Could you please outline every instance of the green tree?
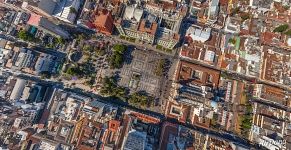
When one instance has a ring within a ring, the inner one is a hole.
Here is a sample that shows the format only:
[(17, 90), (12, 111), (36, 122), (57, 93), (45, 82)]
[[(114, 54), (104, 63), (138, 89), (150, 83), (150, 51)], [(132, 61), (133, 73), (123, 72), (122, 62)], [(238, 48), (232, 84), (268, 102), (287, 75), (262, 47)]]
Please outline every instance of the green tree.
[(41, 78), (44, 79), (50, 79), (51, 77), (51, 73), (48, 71), (44, 71), (40, 73)]
[(77, 11), (74, 7), (70, 7), (70, 13), (75, 13), (76, 15)]
[(93, 49), (93, 47), (89, 45), (85, 45), (83, 48), (83, 51), (87, 51), (91, 52)]
[(242, 21), (244, 21), (250, 19), (250, 15), (249, 14), (245, 14), (241, 16)]
[(34, 38), (33, 35), (24, 30), (20, 30), (18, 34), (18, 37), (23, 40), (26, 41), (33, 41)]
[(132, 93), (134, 94), (130, 95), (128, 100), (129, 104), (130, 104), (136, 107), (146, 108), (152, 106), (153, 104), (153, 98), (150, 98), (152, 97), (146, 95), (146, 94), (139, 92), (135, 92), (137, 93)]
[(283, 34), (290, 36), (291, 36), (291, 29), (290, 29)]
[(162, 50), (164, 48), (160, 45), (158, 45), (155, 47), (159, 50)]
[(165, 59), (160, 59), (162, 60), (159, 60), (158, 64), (156, 65), (155, 72), (154, 70), (155, 75), (160, 76), (162, 76), (165, 70), (164, 69), (166, 61)]
[(288, 9), (289, 11), (290, 6), (286, 5), (282, 7), (287, 11)]
[(57, 39), (57, 43), (60, 44), (64, 45), (65, 44), (65, 40), (63, 38), (59, 37)]
[(272, 31), (275, 32), (280, 32), (281, 33), (286, 31), (289, 27), (289, 25), (288, 24), (284, 24), (282, 25), (281, 25), (277, 27)]
[(89, 81), (88, 79), (85, 83), (87, 83), (85, 84), (91, 87), (95, 84), (95, 78), (93, 77), (91, 77)]
[(85, 39), (85, 35), (83, 34), (78, 34), (76, 39), (77, 41), (78, 42), (83, 41)]
[(113, 77), (105, 77), (103, 80), (103, 84), (100, 91), (100, 94), (105, 96), (109, 96), (120, 99), (120, 100), (125, 101), (127, 100), (127, 93), (128, 93), (126, 89), (123, 87), (117, 85), (117, 80)]
[(236, 43), (236, 39), (234, 38), (230, 38), (228, 42), (232, 44), (235, 44)]
[(127, 47), (125, 45), (121, 44), (117, 44), (113, 46), (113, 50), (119, 53), (124, 53)]
[(97, 47), (94, 48), (95, 56), (102, 56), (106, 54), (104, 53), (106, 53), (104, 49), (101, 49)]
[(110, 68), (114, 69), (119, 68), (123, 67), (122, 66), (122, 64), (124, 60), (124, 52), (125, 52), (127, 47), (125, 45), (119, 44), (117, 44), (113, 46), (113, 53), (110, 58), (109, 60), (110, 62), (109, 61)]
[(75, 75), (80, 76), (83, 74), (82, 69), (78, 66), (74, 67), (72, 67), (68, 68), (66, 72), (67, 74), (75, 76)]
[(249, 103), (248, 102), (245, 106), (246, 111), (244, 115), (242, 116), (240, 125), (241, 133), (244, 136), (248, 136), (249, 133), (252, 126), (252, 116), (253, 118), (252, 111), (252, 105)]

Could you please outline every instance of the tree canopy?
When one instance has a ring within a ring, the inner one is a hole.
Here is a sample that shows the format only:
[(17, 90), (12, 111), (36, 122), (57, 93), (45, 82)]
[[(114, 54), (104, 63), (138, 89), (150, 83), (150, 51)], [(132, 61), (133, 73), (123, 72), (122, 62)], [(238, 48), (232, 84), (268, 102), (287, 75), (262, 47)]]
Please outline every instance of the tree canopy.
[(272, 31), (275, 32), (280, 32), (281, 33), (286, 31), (289, 27), (289, 25), (288, 24), (284, 24), (282, 25), (281, 25), (277, 27)]
[(64, 39), (60, 37), (58, 37), (56, 41), (58, 44), (63, 44), (61, 45), (65, 44), (66, 41)]
[(155, 71), (154, 70), (155, 75), (160, 76), (162, 76), (165, 70), (164, 69), (166, 62), (166, 60), (165, 59), (161, 59), (161, 61), (160, 59), (156, 66)]
[(76, 15), (77, 11), (74, 7), (70, 7), (70, 13), (75, 13)]
[(291, 29), (290, 29), (283, 34), (285, 34), (289, 36), (291, 36)]
[(105, 77), (103, 80), (103, 86), (101, 88), (100, 93), (103, 95), (110, 96), (121, 99), (122, 101), (126, 101), (127, 97), (127, 92), (125, 88), (117, 85), (117, 80), (113, 77)]
[(119, 53), (124, 53), (127, 47), (125, 45), (121, 44), (117, 44), (113, 46), (113, 50)]
[(26, 41), (27, 41), (31, 42), (36, 40), (33, 35), (28, 32), (24, 30), (20, 30), (18, 33), (18, 37), (23, 40)]
[(77, 76), (81, 76), (83, 72), (82, 72), (81, 68), (77, 66), (78, 67), (71, 67), (67, 69), (66, 73), (70, 75)]
[(128, 100), (129, 103), (135, 106), (144, 108), (147, 107), (150, 101), (149, 97), (143, 94), (139, 93), (134, 93), (131, 95), (130, 96)]
[(248, 135), (250, 128), (251, 130), (252, 124), (252, 105), (249, 103), (248, 102), (245, 106), (246, 111), (244, 115), (242, 116), (240, 117), (242, 117), (240, 127), (242, 135), (246, 135), (244, 136)]
[(112, 77), (105, 77), (103, 80), (103, 84), (100, 91), (100, 94), (104, 96), (108, 96), (112, 97), (117, 98), (125, 102), (127, 102), (131, 105), (138, 107), (144, 108), (152, 106), (154, 101), (153, 102), (153, 97), (147, 95), (147, 93), (141, 92), (136, 92), (132, 94), (129, 94), (129, 91), (124, 87), (118, 85), (117, 82), (116, 78)]
[(125, 52), (127, 47), (125, 45), (119, 44), (117, 44), (113, 46), (113, 53), (110, 58), (109, 60), (110, 62), (109, 61), (110, 68), (114, 69), (117, 68), (121, 68), (122, 66), (122, 64), (124, 60), (124, 52)]

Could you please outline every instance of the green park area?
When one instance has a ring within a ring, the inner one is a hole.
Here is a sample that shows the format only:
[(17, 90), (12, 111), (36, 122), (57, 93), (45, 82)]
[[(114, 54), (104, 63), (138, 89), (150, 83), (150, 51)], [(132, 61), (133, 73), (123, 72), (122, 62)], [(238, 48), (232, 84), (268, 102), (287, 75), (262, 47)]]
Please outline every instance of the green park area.
[(117, 45), (114, 45), (112, 49), (113, 49), (113, 52), (110, 58), (109, 59), (109, 65), (111, 69), (117, 69), (121, 68), (124, 60), (124, 54), (127, 48), (125, 45), (119, 44), (115, 44)]
[(100, 94), (107, 97), (111, 97), (117, 100), (120, 100), (138, 108), (143, 108), (143, 109), (151, 107), (153, 104), (153, 97), (149, 96), (147, 93), (141, 92), (137, 92), (129, 93), (129, 90), (124, 87), (118, 85), (117, 83), (117, 79), (113, 77), (105, 77), (103, 80), (103, 84), (101, 90), (100, 89)]

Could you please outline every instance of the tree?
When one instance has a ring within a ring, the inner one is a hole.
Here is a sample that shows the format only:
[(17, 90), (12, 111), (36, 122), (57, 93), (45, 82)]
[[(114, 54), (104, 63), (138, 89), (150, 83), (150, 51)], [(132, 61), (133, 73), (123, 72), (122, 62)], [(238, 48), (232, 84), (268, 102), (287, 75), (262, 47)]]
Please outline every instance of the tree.
[(282, 7), (287, 11), (288, 9), (289, 11), (290, 6), (286, 5)]
[(67, 74), (75, 76), (75, 75), (80, 76), (83, 74), (82, 69), (78, 66), (76, 67), (72, 67), (68, 68), (66, 72)]
[(285, 35), (290, 36), (291, 36), (291, 29), (290, 29), (284, 33)]
[(122, 65), (124, 58), (123, 59), (124, 55), (125, 50), (126, 52), (126, 47), (125, 45), (117, 44), (113, 46), (113, 53), (110, 58), (109, 60), (110, 62), (109, 61), (110, 68), (114, 69), (119, 68), (123, 67), (122, 66)]
[(101, 49), (97, 47), (95, 47), (94, 50), (96, 56), (101, 56), (105, 55), (105, 50), (103, 49)]
[(236, 39), (234, 38), (230, 38), (229, 40), (229, 44), (230, 43), (234, 45), (236, 43)]
[(132, 93), (134, 94), (130, 95), (128, 102), (132, 105), (137, 106), (146, 107), (147, 105), (147, 98), (146, 96), (139, 93)]
[(76, 15), (77, 11), (74, 7), (70, 7), (70, 13), (75, 13)]
[(95, 78), (93, 77), (91, 77), (90, 80), (86, 81), (86, 84), (91, 87), (95, 84)]
[(51, 73), (48, 71), (44, 71), (40, 73), (41, 78), (44, 79), (50, 79), (51, 77)]
[(103, 84), (101, 88), (100, 93), (101, 95), (108, 96), (120, 99), (120, 100), (125, 101), (127, 100), (127, 93), (128, 93), (126, 89), (123, 87), (117, 85), (117, 80), (113, 77), (105, 77), (103, 80)]
[(241, 16), (242, 21), (244, 21), (250, 19), (250, 15), (249, 14), (245, 14)]
[(154, 1), (156, 4), (160, 4), (162, 2), (159, 0), (154, 0)]
[(282, 25), (281, 25), (277, 27), (272, 31), (275, 32), (280, 32), (281, 33), (286, 31), (289, 27), (289, 25), (288, 24), (284, 24)]
[(157, 45), (156, 48), (160, 50), (164, 49), (163, 48), (161, 45)]
[(235, 9), (231, 10), (231, 14), (230, 15), (232, 16), (239, 13), (240, 11), (240, 7), (236, 7)]
[(130, 95), (128, 100), (129, 104), (133, 105), (134, 106), (144, 108), (152, 106), (153, 102), (153, 98), (149, 96), (148, 97), (145, 93), (137, 92), (135, 93), (134, 93), (131, 95)]
[(60, 44), (64, 45), (65, 44), (65, 40), (63, 38), (59, 37), (57, 39), (57, 43)]
[(117, 44), (113, 46), (113, 50), (121, 54), (123, 54), (125, 51), (127, 47), (125, 45), (121, 44)]
[(161, 59), (161, 61), (160, 59), (156, 67), (154, 73), (156, 74), (154, 75), (161, 76), (162, 76), (164, 72), (164, 69), (166, 61), (165, 59)]
[(34, 39), (33, 35), (24, 30), (20, 30), (18, 34), (18, 37), (23, 40), (26, 41), (30, 41), (30, 42), (34, 40)]
[(240, 117), (242, 117), (240, 125), (241, 133), (243, 136), (247, 136), (252, 126), (252, 105), (249, 103), (248, 102), (245, 106), (246, 112), (243, 116)]
[(93, 49), (93, 47), (89, 45), (85, 45), (83, 48), (83, 51), (87, 51), (91, 52)]
[(84, 40), (85, 38), (84, 34), (79, 34), (77, 37), (77, 41), (79, 42)]

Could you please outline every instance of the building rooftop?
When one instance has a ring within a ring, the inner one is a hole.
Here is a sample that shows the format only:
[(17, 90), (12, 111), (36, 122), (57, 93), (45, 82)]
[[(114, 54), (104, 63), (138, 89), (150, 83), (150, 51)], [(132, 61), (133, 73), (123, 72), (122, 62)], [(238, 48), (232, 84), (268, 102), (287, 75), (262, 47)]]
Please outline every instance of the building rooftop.
[(263, 58), (261, 74), (261, 78), (266, 80), (283, 84), (288, 85), (290, 85), (291, 84), (290, 79), (290, 61), (291, 57), (286, 50), (285, 52), (285, 50), (267, 46), (264, 46), (263, 49)]
[(146, 133), (140, 132), (133, 129), (134, 130), (129, 131), (128, 135), (125, 138), (123, 148), (125, 150), (138, 150), (145, 149), (146, 145)]
[[(95, 14), (95, 19), (93, 23), (93, 25), (98, 29), (96, 30), (100, 30), (100, 32), (109, 33), (111, 34), (113, 29), (113, 20), (111, 12), (105, 9), (100, 9), (102, 10), (98, 10)], [(107, 30), (102, 30), (104, 28)]]
[(38, 26), (40, 21), (42, 17), (43, 16), (38, 15), (33, 13), (32, 15), (31, 13), (31, 15), (27, 23), (27, 24), (35, 26)]
[(16, 81), (15, 85), (10, 96), (10, 100), (14, 100), (12, 101), (18, 100), (20, 99), (23, 91), (27, 83), (27, 80), (21, 79), (18, 78)]
[(203, 67), (199, 65), (198, 65), (183, 61), (180, 61), (179, 64), (178, 72), (176, 76), (176, 80), (183, 83), (183, 82), (200, 85), (204, 85), (211, 86), (215, 87), (218, 86), (219, 80), (220, 72), (212, 69)]
[(187, 31), (186, 36), (187, 34), (190, 38), (191, 37), (192, 40), (201, 42), (205, 42), (210, 38), (211, 32), (211, 28), (201, 29), (191, 26)]

